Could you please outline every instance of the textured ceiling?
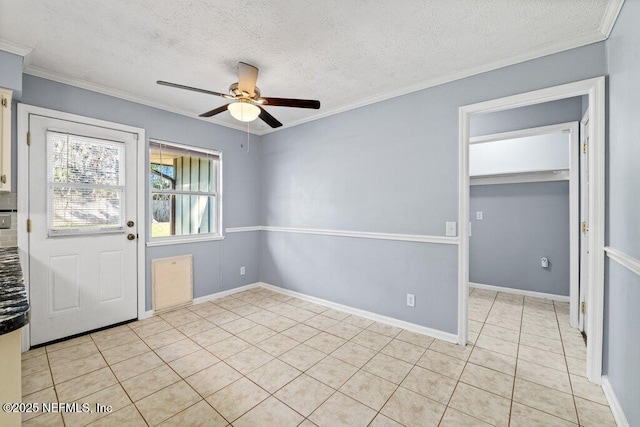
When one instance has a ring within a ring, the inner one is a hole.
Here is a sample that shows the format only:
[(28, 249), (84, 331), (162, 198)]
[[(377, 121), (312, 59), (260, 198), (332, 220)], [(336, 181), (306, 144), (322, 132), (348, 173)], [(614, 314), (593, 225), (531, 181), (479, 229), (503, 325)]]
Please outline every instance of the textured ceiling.
[[(239, 60), (256, 65), (260, 70), (258, 85), (264, 96), (321, 99), (322, 107), (320, 111), (273, 107), (267, 110), (288, 126), (463, 76), (605, 39), (619, 9), (621, 0), (324, 0), (108, 0), (0, 0), (0, 49), (12, 43), (34, 49), (27, 57), (26, 72), (67, 82), (193, 116), (223, 104), (225, 99), (158, 86), (154, 81), (161, 79), (226, 93), (230, 83), (237, 81), (236, 65)], [(240, 125), (227, 113), (222, 113), (210, 121), (233, 127)], [(258, 119), (249, 125), (253, 133), (261, 134), (271, 130)]]

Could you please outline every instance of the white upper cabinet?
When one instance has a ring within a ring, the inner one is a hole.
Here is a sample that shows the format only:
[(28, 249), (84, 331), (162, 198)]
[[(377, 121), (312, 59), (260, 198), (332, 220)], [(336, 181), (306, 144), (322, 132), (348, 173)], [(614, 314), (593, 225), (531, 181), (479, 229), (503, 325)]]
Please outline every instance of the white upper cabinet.
[(6, 89), (0, 88), (0, 192), (11, 192), (11, 109), (12, 91)]

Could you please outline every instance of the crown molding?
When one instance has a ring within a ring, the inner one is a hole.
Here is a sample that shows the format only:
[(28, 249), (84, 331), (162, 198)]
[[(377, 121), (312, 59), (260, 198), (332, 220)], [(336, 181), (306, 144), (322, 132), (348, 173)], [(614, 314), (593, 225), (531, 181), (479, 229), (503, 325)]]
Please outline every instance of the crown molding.
[(3, 39), (0, 38), (0, 50), (8, 52), (17, 55), (25, 57), (33, 52), (33, 48)]
[[(150, 107), (195, 119), (208, 123), (216, 125), (230, 128), (244, 132), (248, 129), (240, 124), (236, 125), (225, 123), (217, 122), (213, 120), (199, 117), (194, 113), (189, 111), (176, 108), (168, 107), (166, 105), (116, 89), (96, 83), (73, 77), (69, 77), (34, 65), (28, 64), (23, 73), (34, 76), (95, 92), (125, 100)], [(261, 135), (250, 129), (249, 133), (256, 135)]]
[(292, 127), (333, 115), (411, 93), (448, 83), (487, 72), (546, 56), (603, 41), (607, 38), (599, 31), (539, 48), (529, 52), (512, 56), (508, 58), (496, 61), (433, 79), (395, 89), (395, 90), (383, 93), (334, 109), (303, 119), (286, 124), (276, 130), (268, 130), (261, 134), (266, 134)]
[(608, 4), (601, 22), (599, 31), (602, 33), (605, 38), (609, 37), (621, 10), (625, 0), (610, 0)]
[[(424, 81), (398, 88), (339, 107), (324, 111), (318, 114), (288, 123), (277, 129), (254, 130), (248, 129), (249, 133), (260, 136), (275, 132), (372, 104), (469, 77), (546, 56), (606, 40), (609, 36), (625, 0), (610, 0), (600, 24), (600, 28), (592, 33), (561, 41), (503, 59)], [(247, 128), (240, 124), (237, 125), (198, 117), (192, 112), (183, 109), (173, 108), (145, 98), (95, 83), (80, 79), (59, 74), (31, 64), (27, 59), (34, 49), (0, 39), (0, 49), (25, 56), (24, 73), (93, 91), (192, 118), (241, 131), (247, 133)]]

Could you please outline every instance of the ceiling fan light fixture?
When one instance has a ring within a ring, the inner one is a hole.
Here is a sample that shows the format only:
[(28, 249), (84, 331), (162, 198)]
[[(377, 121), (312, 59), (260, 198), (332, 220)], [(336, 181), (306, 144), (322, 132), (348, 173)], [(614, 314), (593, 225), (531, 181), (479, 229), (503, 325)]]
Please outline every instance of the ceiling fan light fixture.
[(253, 121), (259, 117), (261, 109), (257, 106), (252, 104), (250, 101), (241, 99), (236, 102), (232, 103), (228, 105), (228, 109), (232, 116), (236, 119), (243, 122), (249, 122)]

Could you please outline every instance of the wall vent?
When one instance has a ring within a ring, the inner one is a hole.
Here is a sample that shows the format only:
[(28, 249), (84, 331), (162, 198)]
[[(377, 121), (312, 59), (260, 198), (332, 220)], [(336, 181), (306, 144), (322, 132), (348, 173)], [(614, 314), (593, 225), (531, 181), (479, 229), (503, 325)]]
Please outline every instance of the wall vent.
[(188, 305), (191, 305), (193, 301), (193, 266), (192, 255), (185, 255), (176, 257), (160, 258), (152, 260), (152, 292), (153, 310), (155, 314)]

